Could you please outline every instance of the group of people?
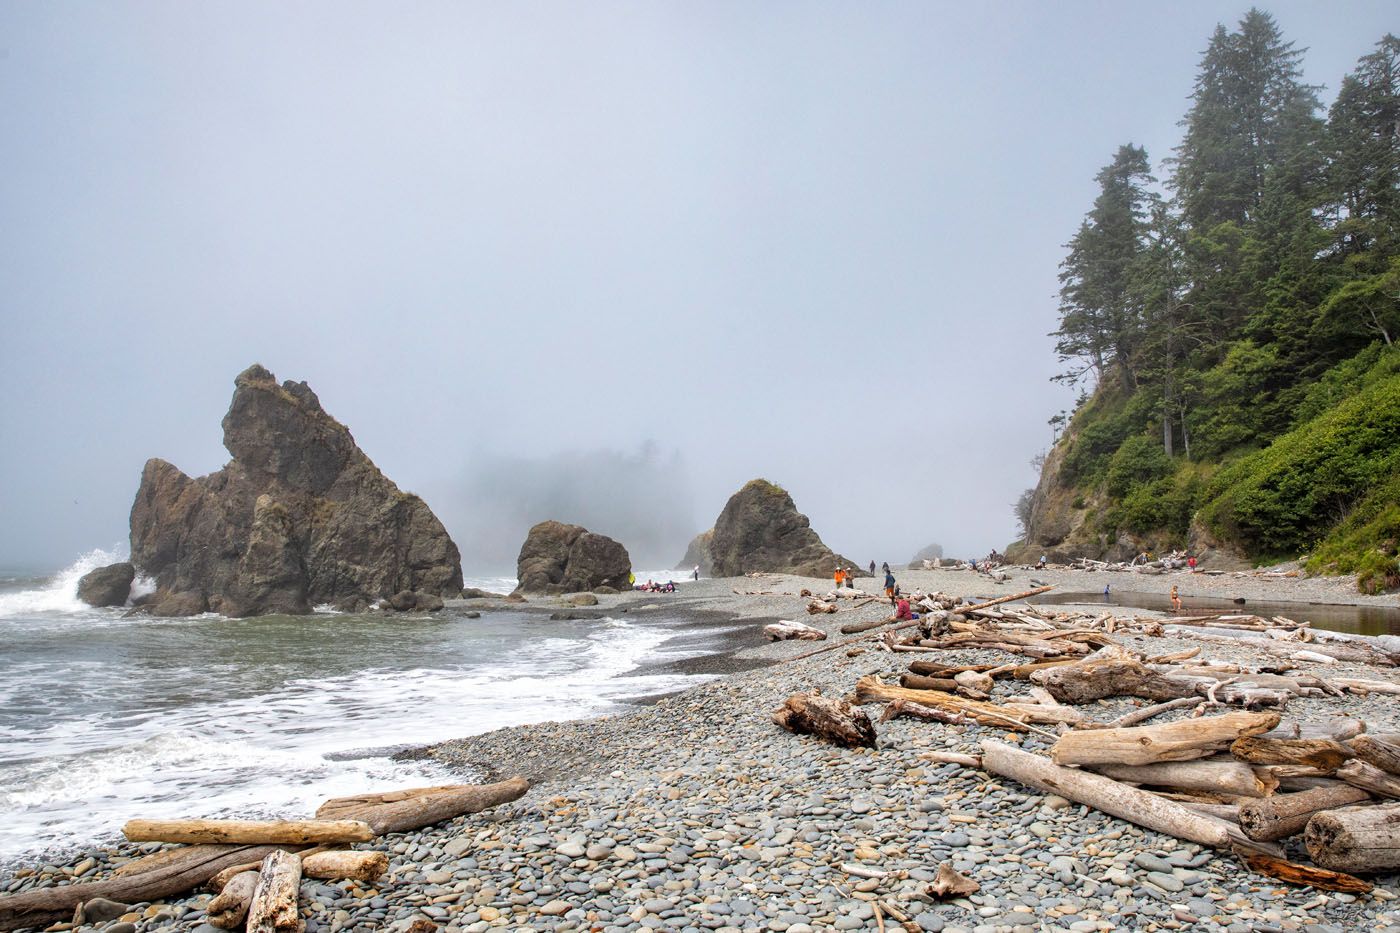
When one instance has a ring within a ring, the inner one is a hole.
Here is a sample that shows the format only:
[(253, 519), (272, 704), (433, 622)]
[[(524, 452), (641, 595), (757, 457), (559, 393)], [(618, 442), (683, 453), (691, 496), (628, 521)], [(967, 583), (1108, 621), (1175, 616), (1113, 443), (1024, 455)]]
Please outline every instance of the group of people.
[(672, 593), (676, 591), (676, 584), (672, 581), (668, 581), (664, 584), (657, 583), (649, 579), (646, 584), (638, 585), (634, 586), (634, 590), (655, 593)]

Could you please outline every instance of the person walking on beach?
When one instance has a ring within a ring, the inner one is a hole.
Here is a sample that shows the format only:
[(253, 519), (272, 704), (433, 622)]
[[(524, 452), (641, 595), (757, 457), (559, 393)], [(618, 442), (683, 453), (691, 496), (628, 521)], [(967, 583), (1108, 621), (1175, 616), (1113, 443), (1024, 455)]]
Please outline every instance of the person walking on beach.
[(847, 589), (854, 589), (854, 568), (847, 568), (845, 583)]
[(835, 588), (839, 590), (842, 588), (846, 575), (844, 569), (838, 566), (834, 574), (834, 578)]
[(888, 563), (884, 562), (882, 565), (882, 572), (887, 575), (890, 573), (890, 569)]
[(885, 576), (885, 594), (890, 600), (893, 606), (895, 602), (896, 581), (891, 572), (886, 567)]
[(1194, 573), (1196, 569), (1197, 561), (1196, 557), (1193, 555), (1188, 558), (1188, 568), (1191, 573)]
[(1173, 584), (1171, 588), (1170, 595), (1174, 612), (1180, 612), (1181, 608), (1181, 601), (1180, 599), (1177, 585)]
[(872, 577), (873, 575), (874, 577), (876, 566), (875, 562), (872, 560), (869, 565), (869, 571)]
[(695, 565), (692, 572), (693, 580), (698, 581), (700, 577), (700, 565)]

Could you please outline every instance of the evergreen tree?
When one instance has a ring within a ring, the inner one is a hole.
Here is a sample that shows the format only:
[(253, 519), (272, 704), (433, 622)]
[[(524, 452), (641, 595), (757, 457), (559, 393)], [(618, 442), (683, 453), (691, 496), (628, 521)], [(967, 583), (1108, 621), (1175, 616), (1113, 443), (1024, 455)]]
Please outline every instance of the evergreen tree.
[(1372, 273), (1385, 271), (1387, 256), (1394, 255), (1400, 244), (1400, 39), (1388, 33), (1377, 45), (1376, 50), (1359, 60), (1357, 70), (1345, 78), (1329, 114), (1328, 137), (1331, 160), (1330, 172), (1338, 217), (1336, 232), (1340, 253)]
[(1074, 381), (1091, 369), (1100, 381), (1111, 368), (1129, 388), (1136, 383), (1136, 350), (1144, 329), (1136, 285), (1137, 267), (1143, 248), (1148, 212), (1154, 198), (1145, 186), (1153, 181), (1145, 149), (1128, 144), (1120, 147), (1113, 161), (1095, 176), (1101, 190), (1093, 208), (1068, 246), (1069, 253), (1061, 265), (1061, 328), (1054, 333), (1061, 360), (1083, 360), (1084, 365), (1065, 374), (1064, 378)]
[(1186, 132), (1176, 152), (1174, 183), (1187, 224), (1201, 233), (1227, 221), (1247, 226), (1261, 207), (1270, 173), (1281, 168), (1306, 169), (1310, 150), (1315, 150), (1319, 127), (1315, 115), (1319, 106), (1314, 88), (1300, 83), (1302, 51), (1283, 39), (1271, 16), (1251, 8), (1234, 34), (1218, 26), (1203, 56), (1192, 97), (1193, 104), (1182, 124)]

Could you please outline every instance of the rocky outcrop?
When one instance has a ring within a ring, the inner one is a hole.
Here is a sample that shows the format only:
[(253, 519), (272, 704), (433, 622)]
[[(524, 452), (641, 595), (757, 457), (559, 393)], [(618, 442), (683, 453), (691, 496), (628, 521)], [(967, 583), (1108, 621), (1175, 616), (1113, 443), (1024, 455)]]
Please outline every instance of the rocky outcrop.
[(307, 383), (282, 382), (256, 364), (237, 377), (231, 408), (223, 420), (224, 442), (233, 459), (220, 471), (195, 480), (161, 459), (147, 461), (131, 514), (131, 553), (136, 569), (155, 580), (158, 588), (147, 606), (156, 615), (183, 615), (212, 611), (231, 616), (308, 612), (319, 603), (357, 608), (404, 591), (455, 597), (462, 587), (459, 550), (423, 500), (399, 490), (358, 447), (348, 429), (326, 413)]
[(608, 537), (590, 532), (580, 526), (546, 520), (532, 527), (520, 551), (517, 563), (518, 593), (559, 594), (590, 590), (602, 586), (630, 590), (631, 561), (625, 547)]
[(673, 570), (691, 572), (698, 565), (702, 575), (709, 576), (714, 576), (710, 549), (710, 545), (713, 537), (713, 530), (700, 533), (691, 540), (681, 561)]
[(838, 566), (852, 568), (856, 575), (869, 575), (853, 561), (830, 550), (811, 527), (808, 517), (797, 510), (791, 496), (780, 487), (762, 478), (748, 483), (729, 499), (710, 533), (709, 550), (712, 575), (722, 577), (762, 571), (817, 577), (830, 577)]
[[(1062, 476), (1062, 465), (1075, 435), (1070, 432), (1045, 457), (1040, 478), (1032, 496), (1029, 522), (1024, 539), (1008, 545), (1005, 556), (1008, 563), (1031, 564), (1044, 555), (1050, 563), (1070, 563), (1080, 558), (1115, 562), (1129, 560), (1142, 552), (1165, 553), (1182, 544), (1165, 536), (1138, 536), (1119, 531), (1112, 536), (1105, 532), (1101, 518), (1113, 506), (1103, 489), (1084, 490), (1066, 482)], [(1241, 554), (1214, 540), (1201, 523), (1193, 523), (1185, 547), (1214, 569), (1236, 569), (1251, 566)]]
[(135, 569), (130, 562), (122, 562), (92, 570), (79, 579), (77, 589), (78, 597), (92, 607), (112, 607), (124, 605), (127, 601), (132, 583), (135, 577)]

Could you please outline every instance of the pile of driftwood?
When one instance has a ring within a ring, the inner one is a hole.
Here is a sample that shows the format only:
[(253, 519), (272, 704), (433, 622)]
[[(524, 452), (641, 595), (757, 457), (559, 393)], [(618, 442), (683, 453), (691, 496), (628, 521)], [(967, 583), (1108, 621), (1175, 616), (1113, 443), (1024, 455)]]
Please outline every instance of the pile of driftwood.
[(523, 777), (487, 785), (447, 785), (330, 799), (317, 810), (316, 819), (303, 821), (189, 820), (129, 820), (122, 831), (131, 842), (185, 843), (122, 865), (109, 879), (38, 889), (0, 899), (0, 930), (45, 926), (60, 921), (85, 922), (86, 905), (97, 899), (126, 903), (160, 900), (204, 886), (217, 894), (206, 908), (208, 923), (226, 930), (246, 929), (251, 933), (293, 933), (304, 928), (297, 905), (301, 878), (375, 880), (388, 868), (388, 857), (380, 851), (345, 849), (348, 844), (367, 842), (384, 834), (410, 831), (517, 799), (530, 787)]
[[(869, 675), (858, 680), (853, 696), (843, 700), (811, 694), (794, 695), (772, 717), (781, 726), (849, 746), (876, 747), (875, 725), (858, 706), (883, 703), (882, 721), (902, 717), (952, 724), (979, 724), (1013, 732), (1032, 732), (1054, 741), (1048, 757), (994, 740), (983, 741), (980, 756), (933, 753), (925, 757), (973, 766), (1170, 835), (1234, 852), (1255, 871), (1289, 882), (1348, 892), (1370, 891), (1371, 885), (1353, 875), (1400, 870), (1400, 735), (1367, 735), (1364, 722), (1340, 716), (1326, 723), (1280, 723), (1289, 701), (1298, 697), (1400, 693), (1400, 686), (1387, 680), (1318, 674), (1336, 660), (1389, 667), (1398, 659), (1378, 646), (1359, 642), (1325, 643), (1303, 623), (1255, 616), (1191, 617), (1193, 639), (1247, 642), (1267, 654), (1271, 662), (1253, 667), (1202, 659), (1200, 646), (1153, 657), (1132, 651), (1111, 637), (1115, 633), (1163, 634), (1161, 621), (984, 605), (942, 607), (948, 598), (934, 594), (924, 619), (878, 635), (877, 644), (896, 652), (920, 653), (896, 686)], [(1002, 664), (951, 665), (925, 658), (956, 647), (994, 649), (1022, 657)], [(1079, 707), (1110, 697), (1137, 697), (1146, 704), (1111, 721), (1097, 721)], [(1278, 841), (1300, 834), (1313, 865), (1289, 861)], [(992, 697), (997, 684), (1025, 684), (1023, 691)], [(1146, 725), (1166, 713), (1188, 718)]]

